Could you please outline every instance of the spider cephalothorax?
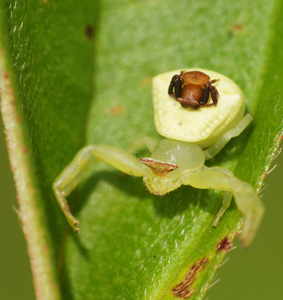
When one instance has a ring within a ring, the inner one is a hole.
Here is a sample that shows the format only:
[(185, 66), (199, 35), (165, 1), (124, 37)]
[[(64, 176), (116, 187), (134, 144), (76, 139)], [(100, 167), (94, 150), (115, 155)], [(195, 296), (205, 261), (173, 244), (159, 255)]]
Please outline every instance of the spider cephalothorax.
[[(219, 94), (216, 88), (212, 84), (218, 81), (217, 79), (210, 80), (210, 77), (206, 74), (202, 72), (198, 71), (194, 71), (186, 72), (181, 71), (180, 75), (174, 75), (171, 80), (168, 91), (168, 94), (181, 104), (184, 107), (191, 107), (195, 108), (212, 106), (217, 104), (218, 100)], [(209, 95), (210, 93), (213, 103), (208, 104)]]

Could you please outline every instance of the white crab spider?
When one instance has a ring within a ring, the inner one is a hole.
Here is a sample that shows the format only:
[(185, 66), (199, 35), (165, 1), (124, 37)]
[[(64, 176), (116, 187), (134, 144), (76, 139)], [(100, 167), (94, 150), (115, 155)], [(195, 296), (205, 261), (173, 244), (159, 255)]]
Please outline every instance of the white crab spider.
[[(240, 237), (243, 245), (248, 246), (253, 239), (261, 221), (264, 210), (263, 205), (251, 186), (235, 177), (230, 170), (219, 167), (206, 167), (203, 162), (213, 157), (228, 143), (230, 139), (237, 136), (248, 126), (252, 119), (251, 115), (247, 114), (244, 117), (245, 107), (243, 94), (237, 85), (231, 80), (221, 74), (207, 70), (199, 69), (186, 69), (185, 72), (198, 71), (217, 79), (213, 83), (219, 94), (218, 104), (210, 107), (202, 106), (197, 109), (183, 106), (168, 95), (168, 88), (170, 81), (175, 74), (179, 74), (181, 70), (165, 73), (157, 76), (153, 79), (154, 113), (156, 129), (162, 136), (167, 137), (153, 146), (151, 139), (145, 139), (145, 143), (151, 151), (151, 157), (139, 159), (130, 153), (121, 149), (104, 145), (90, 145), (81, 149), (74, 158), (53, 183), (53, 188), (58, 202), (70, 225), (76, 232), (80, 231), (79, 222), (70, 211), (66, 198), (77, 185), (92, 162), (94, 157), (111, 165), (123, 172), (132, 176), (143, 177), (143, 181), (150, 192), (157, 195), (163, 195), (183, 185), (188, 185), (201, 189), (213, 189), (226, 191), (222, 205), (212, 225), (216, 226), (220, 218), (229, 206), (233, 194), (238, 210), (244, 215), (244, 226)], [(169, 92), (173, 90), (170, 84)], [(183, 83), (182, 88), (187, 83)]]

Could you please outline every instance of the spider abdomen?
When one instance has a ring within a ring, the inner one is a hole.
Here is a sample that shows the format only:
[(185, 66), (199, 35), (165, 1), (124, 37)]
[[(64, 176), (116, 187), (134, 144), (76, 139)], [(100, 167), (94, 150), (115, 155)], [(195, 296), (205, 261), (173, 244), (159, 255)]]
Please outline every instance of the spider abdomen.
[(179, 101), (183, 107), (193, 106), (197, 106), (198, 107), (200, 105), (199, 102), (202, 97), (203, 92), (202, 88), (198, 85), (190, 84), (188, 84), (183, 87), (181, 95), (181, 98), (178, 98), (177, 101)]

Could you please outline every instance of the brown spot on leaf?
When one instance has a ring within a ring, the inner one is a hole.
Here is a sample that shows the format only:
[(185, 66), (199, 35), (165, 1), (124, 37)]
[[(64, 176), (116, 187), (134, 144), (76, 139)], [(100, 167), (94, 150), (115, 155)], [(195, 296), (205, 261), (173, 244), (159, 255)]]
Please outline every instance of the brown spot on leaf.
[(15, 115), (15, 122), (19, 122), (20, 120), (20, 119), (19, 115)]
[(237, 237), (239, 234), (239, 232), (235, 232), (234, 234), (233, 232), (232, 239), (233, 240), (234, 240), (236, 236)]
[(150, 85), (152, 81), (152, 77), (144, 77), (140, 82), (141, 85), (144, 86), (149, 86)]
[(237, 34), (241, 33), (245, 30), (245, 26), (243, 24), (237, 23), (239, 24), (233, 24), (230, 29), (229, 31), (229, 35), (232, 36), (236, 35)]
[(110, 109), (110, 114), (113, 115), (119, 115), (124, 112), (125, 108), (124, 105), (119, 105), (115, 106), (111, 108)]
[(94, 36), (94, 27), (91, 25), (87, 25), (85, 28), (85, 33), (86, 37), (90, 40), (92, 40)]
[(221, 242), (217, 244), (216, 252), (218, 252), (223, 251), (228, 252), (228, 251), (231, 247), (232, 244), (230, 240), (226, 237), (225, 237), (220, 241)]
[(172, 290), (172, 294), (176, 297), (178, 298), (187, 299), (192, 296), (195, 290), (190, 287), (194, 283), (196, 275), (200, 272), (207, 266), (209, 262), (209, 258), (203, 258), (192, 265), (184, 280), (173, 288)]
[(159, 177), (164, 177), (170, 172), (178, 168), (179, 167), (175, 164), (170, 163), (162, 162), (149, 158), (143, 158), (139, 160), (146, 165), (151, 168), (154, 174)]
[(28, 153), (28, 148), (27, 147), (23, 145), (22, 147), (22, 151), (24, 154)]

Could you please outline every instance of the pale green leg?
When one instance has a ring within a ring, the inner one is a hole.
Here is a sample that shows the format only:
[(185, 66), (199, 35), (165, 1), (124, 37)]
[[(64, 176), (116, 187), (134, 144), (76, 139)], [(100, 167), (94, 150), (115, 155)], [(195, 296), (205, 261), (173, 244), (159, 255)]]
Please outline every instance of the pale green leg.
[(134, 176), (143, 176), (147, 170), (147, 167), (134, 156), (127, 152), (110, 146), (98, 145), (85, 146), (81, 151), (79, 151), (69, 165), (62, 171), (53, 184), (53, 189), (58, 202), (69, 224), (76, 232), (80, 232), (79, 222), (72, 214), (68, 205), (66, 198), (81, 180), (91, 164), (98, 160), (102, 160), (127, 174)]
[(205, 150), (204, 151), (206, 159), (206, 160), (210, 159), (220, 152), (224, 147), (231, 139), (232, 138), (240, 135), (250, 123), (252, 121), (252, 117), (250, 114), (246, 114), (244, 118), (240, 121), (238, 125), (234, 128), (225, 133), (222, 137), (211, 146)]
[(223, 199), (223, 203), (221, 207), (216, 216), (215, 220), (213, 222), (213, 227), (216, 227), (220, 219), (225, 212), (228, 208), (230, 205), (232, 198), (232, 193), (230, 192), (225, 192), (224, 198)]
[[(222, 206), (218, 212), (215, 219), (213, 223), (213, 227), (216, 227), (220, 219), (230, 205), (232, 198), (232, 193), (230, 192), (226, 192), (223, 199), (223, 203)], [(230, 170), (219, 167), (211, 167), (210, 170), (216, 171), (227, 175), (228, 176), (234, 176), (232, 172)]]
[[(187, 184), (199, 189), (211, 189), (227, 191), (232, 193), (238, 209), (244, 216), (244, 223), (242, 233), (240, 238), (243, 245), (248, 246), (254, 238), (260, 224), (264, 211), (263, 205), (254, 192), (253, 188), (248, 183), (241, 181), (237, 178), (231, 175), (230, 171), (220, 168), (206, 168), (206, 169), (191, 174), (185, 178), (183, 184)], [(225, 205), (229, 204), (227, 196)]]

